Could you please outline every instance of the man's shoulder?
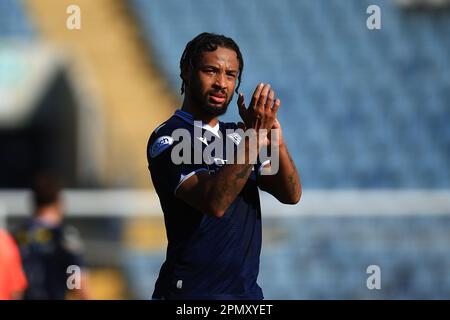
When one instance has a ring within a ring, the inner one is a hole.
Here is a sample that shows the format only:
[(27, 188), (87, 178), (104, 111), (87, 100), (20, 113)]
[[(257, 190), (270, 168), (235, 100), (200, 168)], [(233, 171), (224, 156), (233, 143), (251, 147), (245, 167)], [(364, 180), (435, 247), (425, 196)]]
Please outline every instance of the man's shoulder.
[(174, 115), (165, 121), (153, 130), (150, 136), (149, 140), (153, 140), (159, 137), (166, 135), (172, 135), (173, 131), (180, 128), (184, 128), (189, 129), (190, 125), (178, 117)]
[(148, 141), (147, 148), (147, 152), (148, 158), (155, 158), (166, 150), (170, 148), (174, 143), (173, 135), (174, 131), (178, 129), (182, 129), (191, 130), (192, 125), (183, 120), (175, 115), (173, 116), (161, 124), (153, 130)]

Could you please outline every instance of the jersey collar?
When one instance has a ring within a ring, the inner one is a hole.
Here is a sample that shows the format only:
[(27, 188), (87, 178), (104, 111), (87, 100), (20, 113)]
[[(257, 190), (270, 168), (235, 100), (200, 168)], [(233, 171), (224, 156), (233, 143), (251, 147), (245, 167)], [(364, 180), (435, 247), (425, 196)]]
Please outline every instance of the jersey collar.
[[(186, 122), (190, 124), (201, 128), (211, 132), (212, 133), (218, 137), (220, 137), (219, 130), (220, 127), (219, 122), (213, 127), (200, 121), (195, 121), (194, 123), (194, 119), (193, 117), (190, 113), (180, 109), (175, 110), (175, 116), (179, 117), (180, 118)], [(197, 122), (201, 122), (200, 126)]]

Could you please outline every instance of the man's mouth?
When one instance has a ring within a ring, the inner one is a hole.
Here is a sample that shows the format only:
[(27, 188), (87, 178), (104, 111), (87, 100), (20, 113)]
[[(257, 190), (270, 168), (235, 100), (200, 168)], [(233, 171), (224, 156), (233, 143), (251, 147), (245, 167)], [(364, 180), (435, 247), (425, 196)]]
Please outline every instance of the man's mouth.
[(213, 103), (220, 104), (224, 103), (226, 99), (226, 95), (224, 94), (214, 93), (209, 95), (209, 98)]

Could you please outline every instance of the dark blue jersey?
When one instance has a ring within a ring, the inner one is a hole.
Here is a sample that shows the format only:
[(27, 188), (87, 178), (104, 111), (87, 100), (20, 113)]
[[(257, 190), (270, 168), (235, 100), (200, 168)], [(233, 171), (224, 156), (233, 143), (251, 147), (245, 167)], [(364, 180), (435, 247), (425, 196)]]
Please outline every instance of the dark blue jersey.
[[(227, 134), (227, 129), (237, 129), (236, 123), (220, 123), (214, 128), (194, 122), (191, 114), (178, 109), (173, 116), (154, 131), (150, 137), (147, 148), (147, 156), (152, 180), (160, 201), (164, 216), (168, 242), (166, 260), (162, 265), (153, 295), (153, 299), (263, 299), (262, 291), (257, 282), (261, 245), (261, 211), (256, 177), (259, 171), (260, 163), (256, 165), (243, 189), (221, 218), (204, 214), (176, 197), (175, 192), (182, 182), (194, 174), (204, 171), (212, 175), (227, 163), (226, 146), (234, 148), (240, 139), (234, 134)], [(181, 139), (177, 141), (173, 136), (175, 129), (185, 128), (190, 134), (190, 141), (186, 144), (191, 147), (191, 164), (174, 164), (174, 155), (179, 154)], [(213, 153), (211, 158), (201, 159), (200, 163), (193, 163), (194, 153), (204, 149), (218, 140), (223, 143), (223, 152)]]
[(69, 266), (73, 265), (83, 268), (84, 266), (81, 251), (81, 242), (77, 230), (72, 227), (67, 227), (62, 225), (54, 226), (49, 226), (41, 222), (37, 219), (33, 219), (16, 231), (15, 236), (17, 242), (19, 246), (25, 273), (28, 280), (28, 287), (25, 292), (24, 299), (59, 299), (65, 299), (68, 290), (67, 285), (67, 280), (69, 275), (67, 271)]

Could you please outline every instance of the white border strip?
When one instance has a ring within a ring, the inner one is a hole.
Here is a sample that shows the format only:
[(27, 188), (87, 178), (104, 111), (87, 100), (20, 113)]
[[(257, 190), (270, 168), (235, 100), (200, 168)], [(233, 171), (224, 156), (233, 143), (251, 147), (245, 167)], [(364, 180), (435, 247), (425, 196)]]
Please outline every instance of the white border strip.
[[(304, 190), (300, 203), (293, 205), (283, 205), (267, 193), (260, 192), (263, 217), (294, 216), (322, 216), (326, 215), (341, 216), (420, 215), (450, 215), (450, 190)], [(162, 212), (157, 194), (152, 190), (66, 190), (63, 194), (67, 216), (76, 216), (80, 217), (99, 216), (124, 217), (129, 216), (153, 216), (162, 217)], [(3, 214), (10, 216), (26, 216), (31, 214), (32, 208), (31, 196), (29, 191), (17, 190), (15, 191), (0, 191), (0, 208), (3, 208)]]

